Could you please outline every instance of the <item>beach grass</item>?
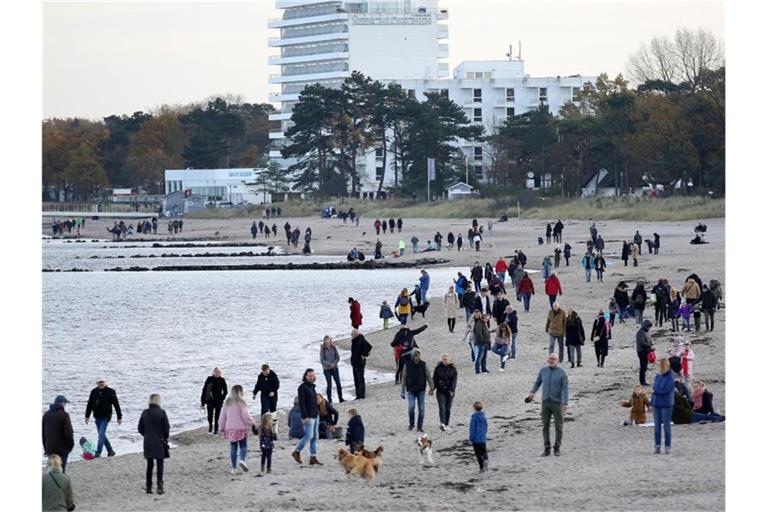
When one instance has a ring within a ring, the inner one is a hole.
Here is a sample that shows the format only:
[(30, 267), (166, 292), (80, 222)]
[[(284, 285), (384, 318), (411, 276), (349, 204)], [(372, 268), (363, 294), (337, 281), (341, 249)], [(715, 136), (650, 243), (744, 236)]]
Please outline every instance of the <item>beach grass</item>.
[[(516, 219), (520, 202), (520, 217), (525, 219), (620, 220), (659, 221), (685, 221), (725, 217), (725, 199), (696, 196), (661, 198), (633, 197), (608, 197), (575, 199), (543, 198), (525, 194), (519, 197), (485, 198), (431, 202), (404, 200), (376, 201), (356, 199), (302, 200), (274, 203), (275, 207), (282, 207), (282, 217), (320, 217), (320, 213), (325, 206), (334, 206), (339, 210), (353, 209), (364, 217), (371, 218), (381, 217), (426, 218), (497, 218), (504, 214)], [(250, 217), (257, 219), (262, 217), (263, 208), (258, 205), (242, 208), (213, 208), (187, 215), (191, 218), (222, 219)]]

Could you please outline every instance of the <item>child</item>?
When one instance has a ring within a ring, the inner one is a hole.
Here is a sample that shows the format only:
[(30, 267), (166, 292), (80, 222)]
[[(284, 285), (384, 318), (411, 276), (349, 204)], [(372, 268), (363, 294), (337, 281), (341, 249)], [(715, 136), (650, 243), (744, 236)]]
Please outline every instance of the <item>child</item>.
[(620, 310), (615, 298), (610, 296), (608, 308), (609, 312), (609, 322), (611, 326), (614, 326), (614, 322), (617, 315), (619, 316), (620, 323), (625, 323), (624, 320), (623, 315), (620, 314)]
[(630, 413), (630, 417), (628, 421), (624, 421), (624, 426), (645, 424), (647, 418), (646, 414), (650, 409), (651, 403), (645, 391), (641, 385), (635, 385), (633, 391), (632, 397), (628, 400), (623, 400), (619, 403), (624, 407), (631, 408)]
[(702, 307), (700, 302), (694, 303), (692, 309), (694, 322), (695, 332), (700, 332), (701, 321)]
[(395, 315), (392, 311), (386, 300), (381, 305), (380, 313), (379, 317), (383, 319), (383, 329), (388, 329), (389, 319)]
[(672, 325), (672, 331), (676, 333), (679, 329), (678, 319), (679, 317), (679, 311), (681, 304), (681, 299), (678, 293), (675, 288), (671, 288), (670, 293), (670, 301), (668, 304), (668, 309), (667, 313)]
[(483, 408), (483, 403), (477, 400), (473, 405), (475, 412), (472, 414), (469, 426), (469, 440), (472, 444), (476, 456), (480, 467), (480, 473), (484, 473), (487, 471), (488, 463), (487, 449), (486, 448), (487, 420)]
[(681, 355), (682, 375), (685, 382), (687, 383), (691, 380), (692, 376), (693, 362), (695, 355), (690, 345), (690, 341), (685, 341), (683, 350)]
[(86, 437), (80, 437), (79, 444), (82, 450), (82, 458), (85, 460), (91, 460), (95, 458), (96, 451), (91, 442), (87, 441)]
[(345, 443), (353, 454), (364, 447), (364, 439), (365, 429), (361, 418), (356, 409), (357, 408), (351, 408), (348, 412), (350, 418), (347, 425), (347, 429)]
[(690, 320), (692, 311), (692, 305), (687, 303), (681, 305), (678, 311), (680, 318), (682, 318), (682, 323), (681, 330), (684, 329), (690, 332), (691, 330)]
[(273, 430), (272, 423), (273, 425), (272, 413), (267, 412), (262, 416), (261, 423), (259, 430), (259, 434), (261, 453), (261, 473), (264, 473), (266, 464), (266, 472), (271, 474), (271, 458), (274, 445), (274, 441), (276, 438), (276, 434)]
[(672, 340), (672, 345), (668, 351), (670, 366), (673, 372), (679, 376), (682, 372), (682, 363), (681, 356), (683, 352), (684, 342), (683, 338), (678, 337)]

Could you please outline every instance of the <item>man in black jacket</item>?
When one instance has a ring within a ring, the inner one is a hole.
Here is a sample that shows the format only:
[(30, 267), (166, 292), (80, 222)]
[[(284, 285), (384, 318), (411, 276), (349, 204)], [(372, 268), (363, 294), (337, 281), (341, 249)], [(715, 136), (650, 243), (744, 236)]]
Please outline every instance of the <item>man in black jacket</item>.
[(366, 359), (369, 355), (372, 347), (365, 337), (360, 333), (358, 329), (351, 330), (351, 353), (350, 362), (352, 366), (356, 398), (357, 400), (365, 398), (365, 381), (364, 374)]
[[(428, 328), (428, 324), (425, 323), (422, 327), (412, 330), (404, 326), (403, 325), (395, 335), (391, 345), (392, 347), (401, 346), (401, 350), (400, 357), (398, 361), (398, 368), (396, 376), (402, 376), (404, 365), (410, 360), (412, 350), (418, 348), (418, 344), (415, 342), (414, 337)], [(401, 381), (396, 378), (396, 383)]]
[(444, 431), (450, 431), (449, 423), (452, 403), (457, 384), (457, 379), (458, 373), (448, 354), (443, 354), (441, 358), (441, 362), (435, 366), (433, 373), (433, 378), (439, 410), (440, 428)]
[(429, 385), (429, 395), (434, 395), (434, 386), (432, 377), (425, 363), (421, 358), (421, 354), (419, 350), (415, 348), (412, 359), (406, 363), (402, 379), (401, 390), (401, 398), (405, 399), (407, 395), (408, 404), (409, 430), (413, 430), (414, 426), (415, 407), (417, 400), (419, 410), (417, 426), (419, 432), (423, 432), (423, 424), (425, 413), (425, 399), (427, 384)]
[(107, 386), (106, 379), (102, 377), (98, 379), (96, 388), (91, 391), (85, 413), (85, 423), (88, 424), (92, 411), (97, 428), (98, 436), (97, 447), (95, 457), (100, 457), (105, 446), (109, 457), (116, 455), (106, 435), (107, 428), (112, 416), (113, 406), (117, 416), (118, 425), (122, 424), (122, 414), (115, 391)]
[(271, 370), (268, 364), (263, 364), (255, 386), (253, 390), (253, 399), (255, 399), (257, 394), (261, 391), (261, 414), (262, 416), (268, 412), (276, 412), (278, 399), (279, 379), (275, 372)]
[(503, 293), (499, 292), (496, 296), (492, 309), (492, 315), (496, 322), (497, 326), (505, 322), (506, 318), (506, 309), (510, 304), (508, 300), (505, 297)]
[(62, 472), (65, 473), (68, 456), (74, 447), (73, 430), (70, 418), (68, 414), (65, 410), (65, 405), (70, 402), (62, 395), (58, 395), (50, 406), (48, 411), (43, 415), (42, 422), (42, 439), (45, 456), (54, 454), (59, 455), (62, 461)]
[(317, 404), (317, 394), (315, 390), (316, 375), (314, 370), (310, 368), (305, 371), (302, 379), (302, 383), (298, 388), (298, 404), (301, 414), (304, 430), (304, 436), (296, 446), (292, 454), (293, 459), (298, 463), (303, 464), (300, 455), (307, 442), (310, 448), (310, 465), (322, 465), (317, 458), (317, 441), (319, 437), (319, 412)]

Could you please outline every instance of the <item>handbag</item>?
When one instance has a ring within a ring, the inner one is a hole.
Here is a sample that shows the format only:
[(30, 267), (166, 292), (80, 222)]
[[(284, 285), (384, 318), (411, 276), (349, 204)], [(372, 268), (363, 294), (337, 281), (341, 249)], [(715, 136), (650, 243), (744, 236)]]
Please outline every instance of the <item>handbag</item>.
[(650, 363), (652, 364), (656, 362), (656, 355), (654, 350), (653, 350), (649, 352), (647, 357), (648, 363)]
[(167, 439), (163, 439), (162, 441), (164, 452), (164, 458), (169, 458), (170, 456), (170, 447)]

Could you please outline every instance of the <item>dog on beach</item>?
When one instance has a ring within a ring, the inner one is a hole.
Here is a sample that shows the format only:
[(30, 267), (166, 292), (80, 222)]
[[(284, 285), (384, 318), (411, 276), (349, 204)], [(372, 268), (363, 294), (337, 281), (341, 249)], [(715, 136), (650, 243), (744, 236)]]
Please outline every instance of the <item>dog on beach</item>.
[(412, 318), (414, 318), (416, 313), (421, 313), (423, 319), (425, 316), (425, 314), (430, 304), (429, 302), (424, 302), (423, 304), (414, 306), (412, 309)]
[(360, 477), (366, 480), (369, 485), (373, 485), (374, 479), (378, 471), (378, 467), (381, 463), (381, 459), (377, 457), (369, 458), (362, 455), (355, 455), (345, 448), (339, 448), (337, 458), (340, 464), (344, 469), (346, 474)]
[(423, 434), (417, 439), (417, 443), (420, 460), (420, 464), (424, 464), (426, 460), (430, 464), (434, 464), (432, 453), (432, 440), (430, 440), (427, 434)]
[(359, 455), (369, 459), (375, 459), (380, 457), (383, 452), (383, 446), (380, 446), (373, 451), (368, 450), (363, 447), (360, 448), (354, 452), (355, 455)]

